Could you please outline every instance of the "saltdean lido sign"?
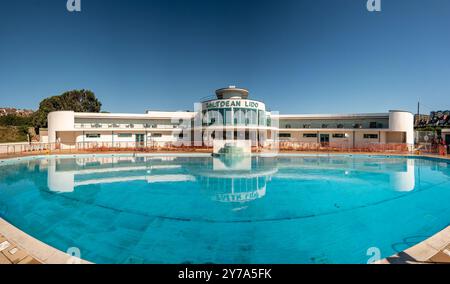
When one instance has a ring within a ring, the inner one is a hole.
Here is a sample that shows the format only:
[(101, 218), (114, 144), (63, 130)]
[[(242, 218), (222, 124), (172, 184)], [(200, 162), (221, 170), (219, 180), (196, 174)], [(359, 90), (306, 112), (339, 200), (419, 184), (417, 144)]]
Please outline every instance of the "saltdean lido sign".
[(206, 109), (212, 109), (231, 108), (242, 108), (260, 110), (265, 110), (265, 106), (263, 103), (255, 101), (247, 100), (217, 100), (213, 101), (210, 101), (203, 104), (203, 108)]

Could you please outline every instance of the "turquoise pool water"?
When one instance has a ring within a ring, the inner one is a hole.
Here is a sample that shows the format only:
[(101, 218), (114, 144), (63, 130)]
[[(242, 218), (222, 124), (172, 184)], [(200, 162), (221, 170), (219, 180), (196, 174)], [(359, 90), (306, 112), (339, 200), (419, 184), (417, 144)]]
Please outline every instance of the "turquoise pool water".
[(366, 252), (375, 246), (384, 258), (403, 250), (435, 234), (450, 224), (450, 168), (448, 162), (422, 158), (351, 156), (299, 156), (259, 157), (226, 160), (209, 157), (188, 157), (76, 156), (78, 157), (39, 158), (0, 162), (0, 216), (29, 234), (62, 251), (75, 247), (80, 250), (82, 258), (97, 263), (256, 263), (366, 263), (373, 255)]

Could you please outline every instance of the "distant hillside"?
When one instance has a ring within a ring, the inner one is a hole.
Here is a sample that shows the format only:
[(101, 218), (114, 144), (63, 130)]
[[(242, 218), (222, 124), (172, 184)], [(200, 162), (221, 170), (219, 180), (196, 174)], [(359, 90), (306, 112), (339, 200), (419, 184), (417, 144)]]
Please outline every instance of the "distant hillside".
[(12, 108), (0, 107), (0, 116), (14, 115), (22, 117), (26, 117), (31, 116), (34, 112), (33, 110), (21, 109)]
[(23, 142), (27, 142), (27, 139), (26, 128), (13, 126), (0, 126), (0, 143), (4, 143)]

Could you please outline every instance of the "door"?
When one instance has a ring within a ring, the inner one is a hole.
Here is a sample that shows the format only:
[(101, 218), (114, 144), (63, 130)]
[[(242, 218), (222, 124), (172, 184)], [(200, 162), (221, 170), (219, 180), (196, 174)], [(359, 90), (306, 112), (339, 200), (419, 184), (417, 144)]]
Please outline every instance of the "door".
[(330, 135), (328, 134), (320, 134), (320, 142), (322, 146), (328, 146), (330, 141)]
[(144, 147), (145, 135), (143, 134), (136, 134), (135, 137), (136, 147)]

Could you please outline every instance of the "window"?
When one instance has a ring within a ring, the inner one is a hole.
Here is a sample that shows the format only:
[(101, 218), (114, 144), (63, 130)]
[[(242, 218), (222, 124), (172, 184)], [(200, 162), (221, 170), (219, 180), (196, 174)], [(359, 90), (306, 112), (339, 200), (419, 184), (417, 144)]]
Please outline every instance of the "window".
[(248, 124), (253, 125), (257, 125), (258, 123), (258, 115), (257, 111), (253, 110), (249, 110), (247, 116), (249, 119)]
[(331, 136), (334, 138), (345, 138), (346, 135), (342, 133), (336, 133)]
[(99, 138), (102, 136), (99, 134), (86, 134), (86, 138)]
[(377, 128), (377, 122), (370, 122), (369, 127), (370, 128)]
[(155, 138), (159, 138), (163, 136), (162, 135), (161, 133), (155, 133), (151, 134), (151, 137)]
[(362, 128), (362, 124), (357, 123), (356, 125), (355, 123), (353, 127), (356, 129), (361, 129)]
[(279, 133), (279, 138), (291, 138), (291, 134), (289, 133)]
[(291, 125), (290, 124), (286, 124), (285, 128), (287, 129), (291, 129)]
[(264, 111), (260, 110), (258, 112), (258, 118), (259, 122), (258, 124), (263, 126), (266, 125), (266, 118), (267, 120), (266, 113)]
[(247, 110), (238, 108), (235, 108), (234, 115), (234, 124), (237, 125), (245, 125), (249, 122), (247, 118), (246, 119)]
[(378, 139), (378, 134), (364, 134), (364, 139)]
[(131, 138), (132, 136), (132, 134), (125, 133), (122, 133), (118, 134), (118, 137), (121, 138)]
[(307, 138), (317, 138), (317, 134), (315, 133), (306, 133), (302, 135), (304, 136), (302, 137)]
[(344, 125), (343, 124), (339, 124), (338, 123), (337, 128), (340, 129), (344, 128)]
[(328, 124), (322, 124), (322, 128), (328, 128)]
[(303, 128), (311, 128), (311, 124), (305, 124), (304, 123)]

